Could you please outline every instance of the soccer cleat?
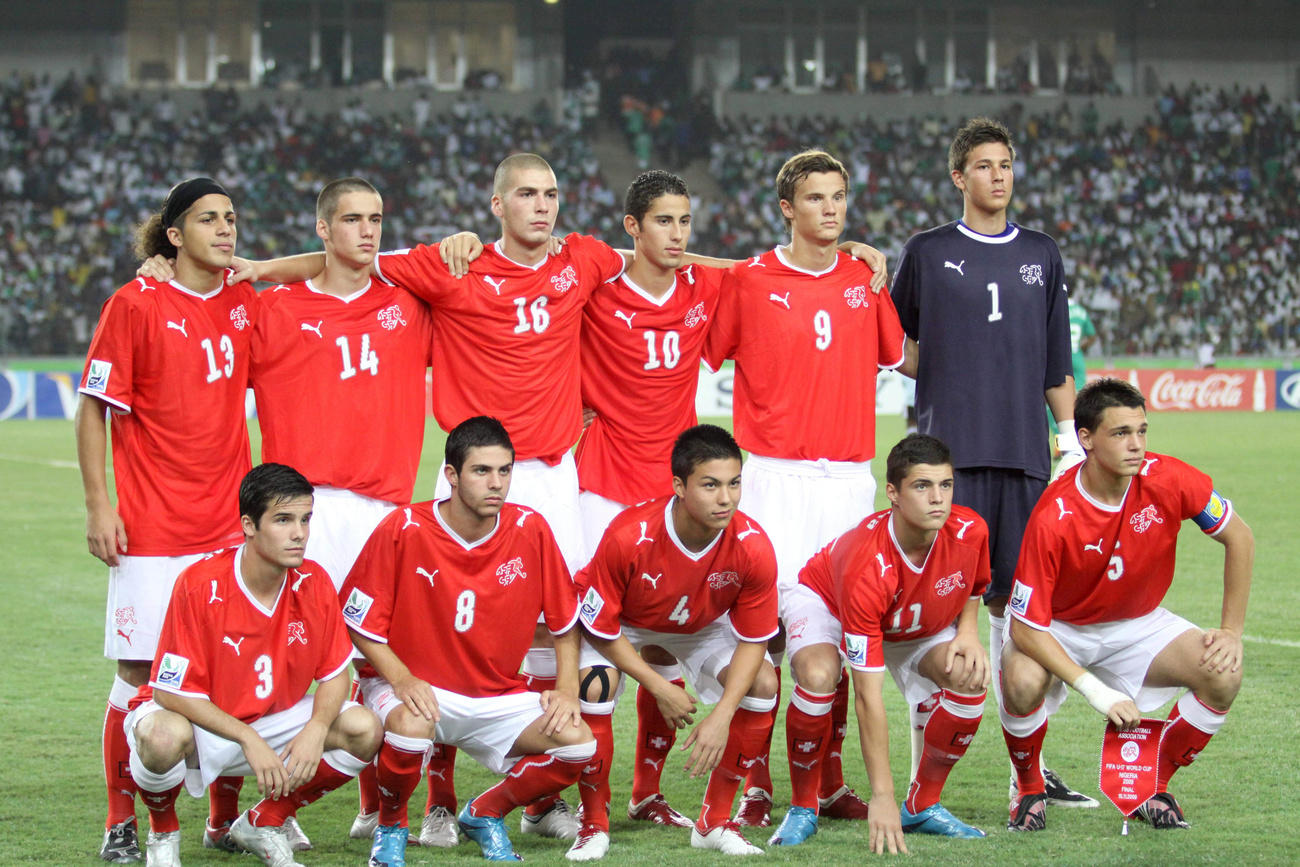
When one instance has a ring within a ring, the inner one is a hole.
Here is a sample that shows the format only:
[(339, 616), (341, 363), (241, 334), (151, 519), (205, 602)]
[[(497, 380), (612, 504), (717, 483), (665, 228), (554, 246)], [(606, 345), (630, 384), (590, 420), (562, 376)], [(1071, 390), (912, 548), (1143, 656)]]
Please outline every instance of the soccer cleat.
[(180, 852), (180, 831), (164, 832), (155, 832), (151, 830), (147, 835), (146, 860), (147, 867), (181, 867)]
[(231, 838), (229, 832), (230, 827), (229, 823), (223, 825), (219, 828), (214, 828), (205, 821), (205, 829), (202, 841), (202, 848), (224, 851), (230, 853), (239, 853), (243, 851)]
[(787, 812), (777, 830), (768, 840), (768, 845), (777, 846), (794, 846), (799, 845), (817, 832), (818, 816), (816, 812), (810, 808), (799, 806), (791, 806)]
[(292, 848), (283, 826), (252, 826), (246, 811), (231, 824), (229, 832), (231, 839), (246, 851), (258, 856), (267, 867), (303, 867), (294, 860)]
[(985, 832), (967, 824), (958, 819), (938, 802), (913, 815), (904, 805), (900, 805), (900, 816), (903, 832), (908, 833), (922, 833), (957, 838), (982, 838), (987, 836)]
[(866, 820), (868, 816), (868, 804), (859, 797), (854, 790), (845, 785), (828, 798), (819, 798), (819, 815), (826, 818), (852, 820)]
[(1057, 773), (1044, 767), (1043, 772), (1048, 802), (1053, 805), (1069, 807), (1094, 808), (1099, 806), (1099, 802), (1093, 798), (1071, 789), (1061, 778)]
[(359, 812), (353, 822), (349, 831), (349, 837), (355, 839), (371, 839), (378, 824), (378, 810), (370, 813)]
[(144, 858), (139, 847), (136, 819), (133, 817), (106, 829), (99, 854), (102, 860), (112, 863), (125, 864), (139, 862)]
[(376, 825), (372, 840), (372, 846), (367, 867), (406, 867), (405, 855), (409, 834), (409, 827), (401, 825)]
[(736, 822), (728, 822), (710, 829), (707, 833), (701, 833), (696, 825), (692, 823), (691, 847), (717, 850), (723, 854), (733, 856), (760, 855), (765, 854), (762, 849), (749, 843), (741, 834)]
[(768, 827), (771, 823), (771, 810), (773, 802), (771, 794), (758, 787), (749, 787), (742, 797), (733, 823), (740, 826), (759, 827)]
[(610, 838), (608, 832), (587, 824), (580, 830), (573, 844), (566, 853), (565, 858), (571, 861), (584, 861), (599, 860), (607, 854), (610, 846)]
[(1155, 795), (1137, 808), (1136, 815), (1157, 829), (1185, 829), (1190, 827), (1178, 803), (1170, 793), (1164, 792)]
[(313, 848), (311, 841), (302, 828), (295, 816), (289, 816), (284, 823), (285, 832), (293, 852), (309, 851)]
[(670, 806), (661, 793), (657, 793), (639, 803), (628, 802), (628, 818), (635, 821), (648, 821), (661, 826), (680, 827), (689, 827), (693, 824), (690, 819)]
[(431, 847), (448, 848), (455, 847), (459, 841), (459, 835), (455, 816), (443, 806), (435, 806), (423, 819), (417, 843), (422, 846)]
[(1033, 831), (1044, 830), (1046, 826), (1046, 812), (1047, 796), (1041, 792), (1032, 794), (1018, 795), (1012, 802), (1010, 808), (1010, 818), (1007, 828), (1012, 831)]
[(521, 857), (514, 852), (502, 818), (474, 816), (471, 811), (472, 800), (461, 811), (458, 817), (458, 824), (461, 832), (480, 846), (485, 859), (492, 861), (523, 861)]
[(553, 805), (540, 815), (534, 816), (523, 812), (520, 822), (520, 831), (525, 834), (532, 834), (564, 840), (575, 840), (582, 825), (563, 799), (557, 799)]

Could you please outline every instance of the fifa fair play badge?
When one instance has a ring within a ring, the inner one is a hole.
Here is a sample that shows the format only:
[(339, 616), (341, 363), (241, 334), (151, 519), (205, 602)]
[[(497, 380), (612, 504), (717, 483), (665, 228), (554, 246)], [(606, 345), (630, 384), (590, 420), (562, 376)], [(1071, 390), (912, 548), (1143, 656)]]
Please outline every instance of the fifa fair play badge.
[(1101, 791), (1116, 807), (1124, 817), (1121, 835), (1128, 835), (1128, 818), (1156, 792), (1159, 745), (1165, 724), (1164, 720), (1143, 718), (1136, 728), (1124, 732), (1108, 723), (1104, 734), (1100, 762), (1099, 786)]

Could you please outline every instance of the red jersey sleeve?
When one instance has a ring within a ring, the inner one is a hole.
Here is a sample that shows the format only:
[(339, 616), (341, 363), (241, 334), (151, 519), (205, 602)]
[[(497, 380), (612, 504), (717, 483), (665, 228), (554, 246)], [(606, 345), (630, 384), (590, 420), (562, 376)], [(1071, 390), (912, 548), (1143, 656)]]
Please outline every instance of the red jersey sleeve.
[(1034, 628), (1045, 630), (1049, 628), (1053, 619), (1052, 596), (1057, 578), (1062, 568), (1060, 546), (1064, 538), (1044, 516), (1045, 512), (1037, 507), (1032, 514), (1024, 535), (1015, 574), (1016, 580), (1007, 607), (1011, 614)]
[(355, 649), (342, 616), (338, 598), (333, 589), (333, 584), (322, 567), (319, 572), (326, 579), (312, 582), (312, 605), (319, 619), (315, 631), (324, 649), (320, 654), (315, 679), (323, 682), (345, 672), (351, 661)]
[(592, 265), (597, 276), (596, 280), (591, 283), (587, 295), (598, 285), (615, 279), (625, 271), (626, 263), (622, 255), (606, 243), (590, 236), (572, 233), (565, 237), (565, 243), (573, 256)]
[(764, 642), (775, 636), (778, 630), (778, 612), (776, 582), (777, 566), (773, 547), (765, 533), (758, 533), (741, 540), (738, 545), (747, 553), (747, 563), (740, 591), (729, 613), (733, 632), (743, 641), (754, 642)]
[(904, 333), (896, 310), (888, 291), (882, 291), (875, 295), (876, 303), (874, 307), (876, 312), (878, 345), (877, 350), (878, 366), (884, 369), (895, 369), (903, 362)]
[(385, 281), (400, 286), (431, 305), (436, 305), (458, 282), (451, 276), (436, 247), (428, 245), (419, 245), (413, 248), (381, 253), (376, 257), (374, 264), (375, 272)]
[(621, 634), (622, 601), (626, 590), (628, 555), (623, 551), (617, 533), (607, 531), (601, 541), (593, 558), (579, 573), (578, 583), (585, 588), (579, 615), (585, 629), (598, 637), (612, 640)]
[(716, 309), (715, 318), (708, 331), (702, 351), (702, 360), (712, 371), (717, 371), (725, 360), (734, 356), (738, 348), (740, 317), (737, 299), (738, 294), (734, 288), (737, 281), (737, 269), (743, 267), (745, 263), (741, 263), (728, 270), (721, 281), (719, 302)]
[(840, 604), (844, 651), (850, 666), (859, 671), (882, 671), (885, 666), (883, 654), (885, 619), (898, 586), (896, 582), (880, 578), (870, 565), (858, 569), (859, 560), (855, 556), (853, 570), (844, 576)]
[(98, 398), (120, 409), (131, 411), (134, 392), (133, 369), (133, 332), (135, 308), (128, 303), (125, 293), (119, 290), (105, 302), (87, 354), (87, 361), (80, 388), (81, 392)]
[(542, 519), (537, 524), (544, 530), (539, 533), (540, 556), (543, 572), (543, 614), (548, 630), (554, 635), (564, 634), (578, 622), (578, 600), (576, 586), (551, 531)]
[(190, 582), (187, 578), (194, 566), (184, 571), (178, 580), (171, 597), (158, 643), (149, 683), (150, 688), (192, 698), (211, 699), (213, 673), (205, 651), (210, 639), (200, 607), (205, 604), (201, 595), (189, 591)]
[(338, 594), (346, 627), (376, 642), (387, 643), (392, 619), (397, 574), (396, 531), (400, 525), (394, 522), (409, 518), (409, 509), (391, 512), (373, 532), (363, 547)]

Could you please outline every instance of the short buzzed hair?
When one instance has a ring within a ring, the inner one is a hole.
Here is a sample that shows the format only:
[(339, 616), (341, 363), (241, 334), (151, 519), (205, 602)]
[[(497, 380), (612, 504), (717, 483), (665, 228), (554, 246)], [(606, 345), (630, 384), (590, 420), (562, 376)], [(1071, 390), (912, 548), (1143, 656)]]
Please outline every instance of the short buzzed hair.
[(543, 170), (555, 175), (553, 169), (545, 159), (535, 153), (516, 153), (505, 158), (497, 167), (494, 175), (492, 192), (494, 196), (502, 196), (507, 192), (512, 173), (520, 170), (537, 169)]
[(949, 171), (964, 172), (966, 163), (972, 150), (980, 145), (988, 143), (1000, 143), (1008, 148), (1011, 159), (1015, 160), (1015, 151), (1009, 131), (1005, 125), (993, 119), (983, 116), (972, 118), (956, 132), (949, 149)]
[[(783, 165), (776, 176), (776, 189), (779, 200), (794, 203), (798, 185), (811, 174), (830, 173), (837, 173), (844, 179), (846, 194), (850, 183), (848, 172), (845, 165), (825, 151), (817, 150), (807, 150), (790, 157)], [(792, 221), (785, 217), (785, 225), (788, 232), (792, 228)]]
[(339, 201), (344, 194), (355, 192), (371, 193), (379, 197), (382, 203), (382, 198), (375, 187), (367, 181), (358, 177), (345, 177), (330, 182), (323, 187), (318, 197), (316, 208), (317, 219), (329, 223), (335, 215)]

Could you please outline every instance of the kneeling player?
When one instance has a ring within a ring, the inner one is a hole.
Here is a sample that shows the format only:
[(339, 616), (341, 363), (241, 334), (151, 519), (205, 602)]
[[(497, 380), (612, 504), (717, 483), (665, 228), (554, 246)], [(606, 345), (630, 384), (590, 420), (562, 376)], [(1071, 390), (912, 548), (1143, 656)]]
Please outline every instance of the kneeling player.
[[(363, 695), (385, 723), (377, 770), (381, 809), (369, 863), (375, 867), (404, 866), (408, 832), (407, 801), (419, 782), (422, 762), (434, 742), (458, 747), (506, 779), (466, 804), (459, 816), (460, 830), (479, 844), (488, 860), (516, 859), (502, 819), (509, 811), (574, 784), (597, 745), (580, 718), (577, 697), (577, 593), (553, 535), (540, 514), (506, 501), (514, 458), (510, 437), (498, 420), (480, 416), (459, 423), (447, 437), (444, 472), (452, 490), (448, 499), (415, 504), (390, 514), (371, 535), (340, 592), (349, 629), (372, 670), (363, 674)], [(541, 614), (555, 639), (558, 683), (553, 691), (530, 692), (518, 672)]]
[[(1043, 778), (1035, 772), (1047, 725), (1045, 707), (1060, 703), (1068, 683), (1113, 724), (1126, 730), (1187, 687), (1171, 711), (1160, 741), (1156, 795), (1139, 808), (1139, 815), (1157, 828), (1187, 828), (1181, 809), (1167, 788), (1171, 775), (1196, 757), (1220, 727), (1241, 685), (1242, 633), (1250, 586), (1254, 547), (1253, 534), (1204, 473), (1174, 458), (1146, 451), (1147, 420), (1143, 395), (1125, 381), (1106, 379), (1087, 384), (1075, 398), (1075, 420), (1087, 458), (1050, 485), (1030, 516), (1010, 603), (1009, 639), (1003, 651), (1003, 730), (1017, 778), (1018, 794), (1011, 807), (1011, 830), (1040, 830), (1046, 826)], [(1225, 547), (1224, 588), (1220, 628), (1204, 631), (1160, 606), (1173, 578), (1178, 531), (1188, 518)]]
[[(126, 721), (132, 774), (150, 811), (149, 865), (179, 865), (179, 828), (174, 805), (183, 782), (196, 797), (219, 775), (254, 776), (264, 799), (237, 819), (228, 831), (234, 842), (276, 867), (295, 864), (284, 824), (297, 810), (350, 780), (375, 756), (382, 733), (376, 715), (346, 698), (351, 684), (346, 671), (353, 651), (330, 577), (315, 562), (303, 560), (313, 502), (311, 484), (295, 470), (281, 464), (263, 464), (247, 473), (238, 491), (245, 544), (200, 560), (180, 574), (167, 611), (149, 684)], [(307, 695), (313, 680), (318, 684), (314, 695)]]
[[(792, 806), (770, 843), (796, 846), (817, 831), (817, 786), (830, 734), (830, 710), (841, 663), (841, 640), (852, 674), (861, 742), (872, 791), (868, 819), (872, 851), (907, 851), (901, 835), (904, 831), (979, 838), (985, 834), (954, 817), (938, 802), (948, 773), (966, 751), (979, 726), (989, 678), (989, 660), (976, 631), (979, 600), (989, 581), (987, 526), (973, 510), (952, 504), (953, 472), (949, 450), (938, 438), (914, 434), (897, 443), (887, 458), (887, 492), (892, 508), (871, 516), (813, 556), (787, 598), (784, 614), (796, 686), (787, 715), (787, 738), (792, 770)], [(901, 811), (894, 800), (882, 687), (886, 667), (913, 709), (912, 727), (923, 729), (923, 743)]]
[[(656, 499), (624, 511), (610, 524), (590, 564), (579, 574), (579, 585), (587, 587), (580, 614), (590, 642), (614, 665), (650, 691), (669, 724), (681, 728), (693, 723), (694, 700), (647, 664), (638, 652), (646, 646), (662, 647), (678, 660), (702, 701), (716, 705), (683, 742), (691, 751), (686, 767), (694, 777), (709, 774), (703, 808), (691, 834), (691, 845), (733, 855), (762, 854), (762, 850), (746, 842), (729, 816), (742, 777), (764, 746), (776, 693), (776, 676), (764, 646), (777, 632), (776, 565), (772, 546), (760, 527), (737, 510), (741, 483), (741, 451), (729, 433), (711, 424), (690, 428), (678, 437), (671, 455), (674, 496)], [(599, 858), (608, 850), (609, 772), (612, 744), (609, 721), (613, 700), (598, 708), (587, 704), (588, 718), (598, 730), (599, 753), (582, 777), (583, 829), (567, 856), (573, 861)], [(601, 721), (589, 714), (598, 709)]]

